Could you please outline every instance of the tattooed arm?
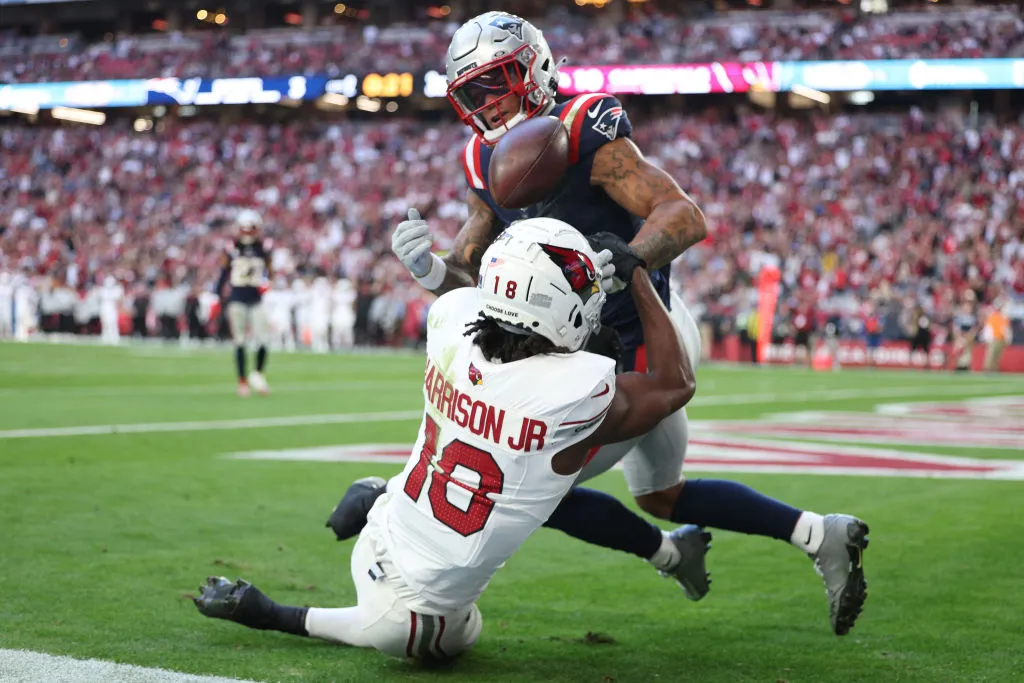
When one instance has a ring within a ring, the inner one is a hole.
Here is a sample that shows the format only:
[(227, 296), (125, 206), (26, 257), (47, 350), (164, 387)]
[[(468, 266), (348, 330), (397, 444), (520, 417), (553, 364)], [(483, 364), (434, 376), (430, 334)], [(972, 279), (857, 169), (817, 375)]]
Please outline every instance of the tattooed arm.
[(645, 160), (641, 152), (629, 138), (619, 138), (600, 147), (596, 152), (591, 173), (591, 184), (601, 186), (613, 200), (629, 212), (647, 220), (630, 245), (651, 269), (661, 268), (688, 248), (704, 239), (707, 234), (705, 217), (693, 201), (666, 172)]
[(491, 210), (485, 202), (478, 197), (471, 189), (468, 193), (467, 202), (469, 210), (469, 217), (456, 237), (451, 250), (443, 259), (447, 269), (443, 283), (433, 292), (439, 295), (460, 287), (475, 286), (485, 250), (504, 228), (504, 224)]

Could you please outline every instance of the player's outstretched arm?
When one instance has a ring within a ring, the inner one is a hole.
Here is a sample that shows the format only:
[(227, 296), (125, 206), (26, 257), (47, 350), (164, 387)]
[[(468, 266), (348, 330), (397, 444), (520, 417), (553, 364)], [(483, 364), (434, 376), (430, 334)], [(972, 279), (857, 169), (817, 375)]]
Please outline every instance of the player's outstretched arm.
[(456, 237), (450, 252), (443, 260), (447, 269), (444, 280), (438, 289), (434, 290), (439, 295), (456, 288), (476, 285), (477, 276), (481, 267), (483, 254), (504, 227), (504, 223), (476, 193), (469, 189), (467, 200), (469, 215), (467, 220)]
[(668, 173), (647, 161), (631, 139), (622, 137), (601, 146), (596, 152), (591, 173), (591, 183), (602, 187), (612, 199), (631, 213), (647, 220), (631, 243), (632, 248), (646, 261), (650, 268), (656, 269), (668, 264), (681, 253), (707, 236), (706, 218), (695, 203), (678, 185)]
[(616, 391), (600, 425), (589, 437), (554, 456), (552, 465), (557, 474), (568, 475), (578, 472), (584, 465), (591, 449), (626, 440), (647, 433), (662, 420), (685, 405), (695, 394), (696, 387), (693, 369), (675, 327), (651, 282), (647, 271), (637, 266), (631, 275), (632, 293), (639, 312), (646, 342), (648, 373), (631, 372), (615, 375)]
[(640, 317), (646, 344), (648, 371), (623, 373), (616, 376), (616, 392), (606, 417), (594, 435), (595, 445), (617, 442), (647, 433), (666, 417), (681, 408), (692, 399), (696, 390), (695, 375), (687, 354), (677, 331), (651, 282), (646, 269), (638, 267), (632, 272), (631, 291)]

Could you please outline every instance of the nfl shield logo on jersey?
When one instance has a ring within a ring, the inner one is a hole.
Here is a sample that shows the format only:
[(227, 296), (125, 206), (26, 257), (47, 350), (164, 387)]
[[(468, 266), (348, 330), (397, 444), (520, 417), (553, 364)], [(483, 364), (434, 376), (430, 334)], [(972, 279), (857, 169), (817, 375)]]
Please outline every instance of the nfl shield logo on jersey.
[(622, 113), (622, 107), (616, 106), (604, 111), (593, 125), (593, 129), (610, 140), (614, 140), (616, 136), (619, 123)]
[(468, 370), (468, 374), (469, 378), (473, 385), (481, 385), (483, 380), (482, 374), (478, 368), (474, 364), (470, 363)]

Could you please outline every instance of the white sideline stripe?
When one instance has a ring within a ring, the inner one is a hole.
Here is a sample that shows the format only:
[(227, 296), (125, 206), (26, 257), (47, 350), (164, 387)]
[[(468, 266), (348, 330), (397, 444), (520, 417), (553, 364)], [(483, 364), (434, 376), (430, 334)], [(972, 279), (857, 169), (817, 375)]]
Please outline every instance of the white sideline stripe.
[(92, 659), (78, 659), (24, 650), (0, 649), (0, 681), (7, 683), (38, 683), (44, 681), (52, 683), (240, 683), (251, 683), (250, 679), (238, 679), (188, 674), (155, 668), (151, 668)]
[[(0, 440), (136, 433), (207, 431), (311, 425), (418, 420), (422, 417), (422, 410), (367, 413), (345, 413), (223, 420), (78, 426), (47, 428), (5, 430), (0, 432)], [(799, 393), (771, 393), (715, 395), (695, 398), (694, 407), (725, 405), (804, 402), (809, 400), (822, 401), (877, 397), (954, 395), (993, 390), (989, 385), (966, 385), (957, 387), (894, 387), (871, 389), (822, 390)]]
[(698, 381), (698, 391), (692, 402), (693, 407), (766, 403), (797, 403), (810, 401), (855, 399), (864, 398), (883, 398), (897, 396), (918, 396), (957, 395), (978, 392), (990, 392), (1011, 391), (1016, 387), (995, 387), (989, 384), (932, 387), (923, 385), (900, 387), (882, 387), (871, 389), (834, 389), (787, 392), (783, 393), (777, 392), (749, 394), (730, 394), (702, 396), (700, 392), (700, 384)]
[[(0, 397), (14, 396), (20, 398), (28, 395), (55, 394), (62, 396), (128, 396), (213, 395), (234, 396), (236, 389), (236, 384), (230, 382), (225, 383), (190, 386), (135, 386), (125, 385), (102, 387), (33, 387), (0, 389)], [(407, 388), (423, 382), (413, 375), (409, 379), (349, 380), (303, 382), (271, 385), (271, 393), (329, 392), (337, 390), (378, 389), (389, 387)]]
[(422, 410), (367, 413), (347, 413), (203, 421), (127, 424), (99, 425), (67, 427), (11, 430), (0, 431), (0, 439), (19, 439), (97, 435), (226, 430), (311, 425), (419, 420), (422, 416)]

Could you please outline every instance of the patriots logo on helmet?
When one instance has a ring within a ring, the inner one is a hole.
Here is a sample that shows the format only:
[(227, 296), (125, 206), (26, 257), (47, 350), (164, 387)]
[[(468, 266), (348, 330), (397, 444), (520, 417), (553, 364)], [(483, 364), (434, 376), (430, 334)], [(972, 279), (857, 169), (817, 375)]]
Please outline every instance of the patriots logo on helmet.
[(522, 27), (522, 21), (508, 17), (498, 17), (490, 22), (490, 25), (505, 31), (514, 36), (519, 40), (523, 40)]
[(574, 292), (583, 295), (584, 302), (588, 299), (590, 295), (595, 294), (600, 290), (595, 267), (587, 255), (573, 249), (541, 244), (542, 248), (548, 255), (561, 269), (563, 274)]
[(608, 139), (613, 141), (616, 136), (621, 116), (623, 111), (621, 106), (615, 106), (604, 111), (593, 125), (594, 130)]
[(483, 381), (483, 377), (481, 372), (472, 362), (469, 366), (468, 373), (469, 379), (473, 385), (481, 385)]

